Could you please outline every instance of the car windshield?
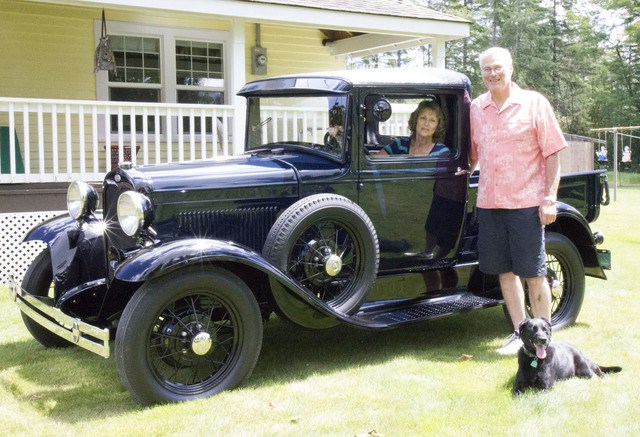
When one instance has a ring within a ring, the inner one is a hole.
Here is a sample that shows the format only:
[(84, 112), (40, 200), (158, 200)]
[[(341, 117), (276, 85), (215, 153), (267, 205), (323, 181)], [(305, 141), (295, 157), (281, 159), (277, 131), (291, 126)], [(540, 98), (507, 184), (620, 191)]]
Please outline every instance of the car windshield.
[(313, 96), (298, 96), (252, 97), (248, 99), (248, 108), (247, 151), (259, 149), (286, 147), (290, 146), (307, 148), (337, 156), (343, 156), (346, 119), (347, 96), (326, 95), (322, 96)]

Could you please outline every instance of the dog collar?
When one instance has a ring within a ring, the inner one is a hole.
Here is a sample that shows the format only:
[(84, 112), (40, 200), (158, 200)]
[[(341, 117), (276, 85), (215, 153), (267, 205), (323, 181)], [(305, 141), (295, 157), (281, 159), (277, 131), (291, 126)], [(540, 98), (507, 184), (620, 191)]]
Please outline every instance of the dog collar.
[(531, 367), (536, 368), (538, 367), (538, 363), (539, 359), (536, 355), (535, 353), (530, 352), (527, 348), (523, 346), (522, 350), (528, 357), (532, 358), (532, 360), (530, 364)]

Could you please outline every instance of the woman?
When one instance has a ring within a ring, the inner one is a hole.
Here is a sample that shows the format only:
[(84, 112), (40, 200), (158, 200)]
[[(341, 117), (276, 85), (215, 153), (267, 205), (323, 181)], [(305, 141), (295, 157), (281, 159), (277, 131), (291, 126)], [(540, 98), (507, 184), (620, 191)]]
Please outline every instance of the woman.
[(444, 115), (440, 106), (437, 102), (424, 100), (418, 106), (412, 113), (409, 119), (408, 125), (410, 132), (410, 138), (399, 137), (379, 151), (376, 156), (386, 156), (391, 155), (406, 154), (414, 156), (438, 156), (451, 153), (450, 151), (442, 142), (446, 129)]

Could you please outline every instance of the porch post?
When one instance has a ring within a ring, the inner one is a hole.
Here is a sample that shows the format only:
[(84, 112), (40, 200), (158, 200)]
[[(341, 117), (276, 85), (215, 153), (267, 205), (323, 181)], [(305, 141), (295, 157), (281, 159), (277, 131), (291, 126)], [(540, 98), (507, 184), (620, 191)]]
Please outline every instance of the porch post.
[(440, 38), (436, 38), (435, 43), (432, 44), (432, 51), (433, 67), (440, 68), (445, 68), (445, 45), (446, 41)]
[(244, 84), (246, 80), (245, 67), (245, 24), (243, 20), (234, 18), (231, 22), (231, 34), (230, 55), (228, 59), (231, 67), (227, 69), (227, 74), (230, 84), (229, 89), (231, 93), (229, 97), (229, 104), (233, 105), (234, 109), (232, 133), (232, 146), (231, 155), (237, 155), (243, 153), (244, 149), (245, 120), (246, 102), (244, 98), (237, 96), (237, 93)]

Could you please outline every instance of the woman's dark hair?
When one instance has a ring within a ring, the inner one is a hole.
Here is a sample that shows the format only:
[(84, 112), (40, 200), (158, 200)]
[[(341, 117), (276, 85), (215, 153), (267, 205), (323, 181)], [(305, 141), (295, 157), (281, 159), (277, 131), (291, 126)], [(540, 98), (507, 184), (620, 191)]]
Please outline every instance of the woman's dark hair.
[(408, 127), (411, 134), (411, 138), (415, 139), (417, 123), (419, 116), (423, 111), (428, 110), (432, 111), (438, 116), (438, 125), (433, 136), (434, 141), (443, 141), (446, 133), (446, 126), (444, 114), (439, 104), (435, 101), (423, 100), (425, 101), (420, 102), (418, 106), (411, 114), (408, 123)]

